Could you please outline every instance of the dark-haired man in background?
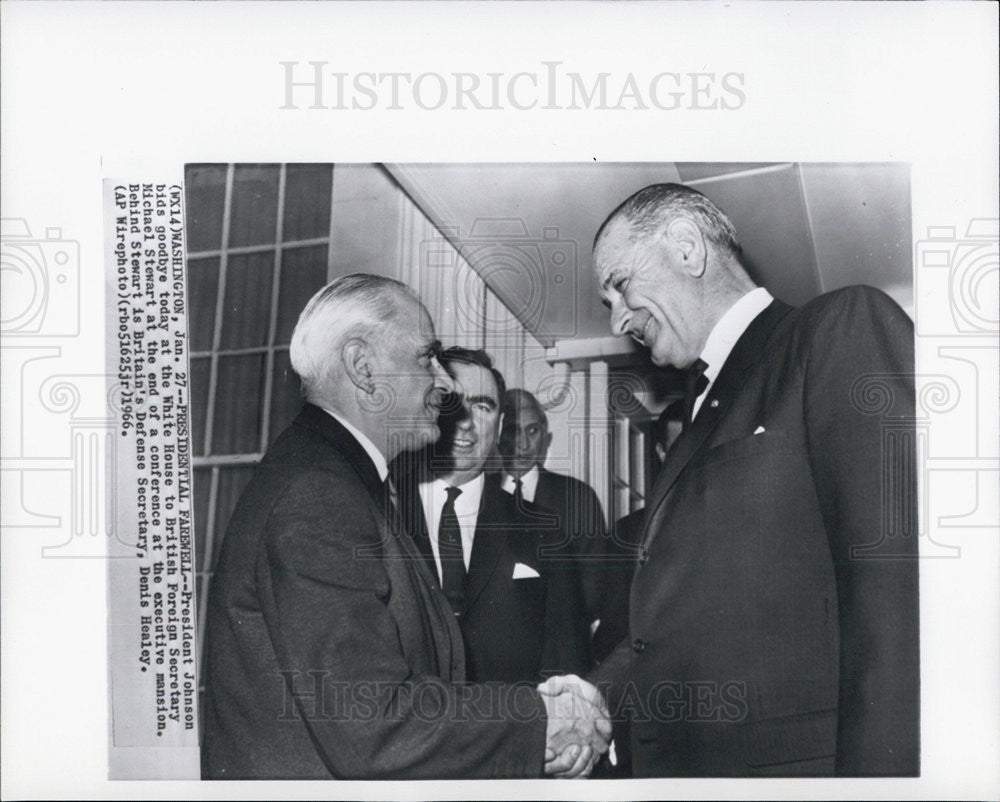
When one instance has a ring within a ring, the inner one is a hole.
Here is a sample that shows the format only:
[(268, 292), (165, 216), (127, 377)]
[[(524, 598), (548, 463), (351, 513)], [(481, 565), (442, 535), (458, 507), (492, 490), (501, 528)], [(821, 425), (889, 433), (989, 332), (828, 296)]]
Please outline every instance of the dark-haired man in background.
[(455, 382), (455, 393), (438, 418), (442, 435), (431, 455), (429, 474), (420, 481), (419, 471), (401, 483), (401, 505), (407, 525), (452, 607), (465, 641), (467, 673), (469, 681), (535, 682), (554, 673), (584, 673), (589, 667), (587, 634), (577, 616), (582, 602), (575, 573), (553, 570), (544, 553), (545, 535), (537, 530), (538, 519), (519, 508), (512, 496), (500, 490), (498, 473), (485, 471), (494, 454), (502, 420), (501, 405), (505, 387), (503, 378), (485, 351), (454, 347), (441, 352), (440, 360)]

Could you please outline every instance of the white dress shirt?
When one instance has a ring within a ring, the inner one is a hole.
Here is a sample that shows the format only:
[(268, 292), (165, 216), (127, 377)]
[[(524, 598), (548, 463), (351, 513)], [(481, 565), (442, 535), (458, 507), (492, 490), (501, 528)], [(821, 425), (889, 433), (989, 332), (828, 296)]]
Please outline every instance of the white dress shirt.
[(740, 298), (723, 316), (713, 328), (708, 337), (700, 358), (707, 364), (704, 374), (709, 383), (693, 404), (692, 420), (696, 417), (701, 405), (734, 346), (752, 322), (774, 299), (764, 287), (757, 287)]
[[(454, 506), (460, 529), (464, 564), (468, 571), (479, 510), (486, 474), (481, 475), (463, 485), (458, 486), (462, 493), (455, 499)], [(447, 488), (452, 486), (439, 479), (419, 484), (419, 491), (439, 579), (443, 582), (443, 578), (438, 541), (438, 532), (442, 510), (447, 500)]]
[(368, 437), (356, 427), (341, 416), (329, 409), (324, 408), (322, 409), (347, 429), (350, 434), (357, 440), (371, 459), (377, 471), (381, 481), (385, 482), (388, 472), (387, 462), (384, 455), (380, 451)]
[[(522, 488), (522, 498), (526, 501), (533, 502), (537, 490), (537, 486), (540, 474), (537, 464), (531, 468), (528, 472), (521, 476)], [(513, 495), (516, 488), (516, 483), (514, 477), (508, 474), (505, 474), (501, 487), (506, 492)]]

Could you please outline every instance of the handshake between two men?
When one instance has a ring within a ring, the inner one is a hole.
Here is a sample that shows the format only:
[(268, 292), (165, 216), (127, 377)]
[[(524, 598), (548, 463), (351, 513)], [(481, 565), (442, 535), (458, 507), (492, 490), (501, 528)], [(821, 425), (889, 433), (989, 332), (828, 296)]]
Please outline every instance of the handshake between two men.
[[(632, 721), (632, 741), (656, 746), (631, 756), (634, 776), (745, 776), (790, 771), (806, 776), (919, 776), (919, 607), (916, 533), (904, 527), (892, 543), (880, 538), (888, 509), (916, 521), (916, 463), (897, 448), (899, 464), (885, 462), (883, 417), (855, 402), (859, 382), (876, 377), (886, 386), (894, 420), (914, 421), (912, 320), (887, 295), (871, 288), (841, 288), (794, 310), (755, 285), (741, 263), (741, 248), (731, 221), (703, 195), (681, 184), (660, 184), (639, 191), (608, 217), (596, 236), (594, 271), (615, 332), (643, 342), (654, 366), (687, 370), (700, 363), (709, 383), (684, 406), (688, 428), (648, 500), (643, 543), (670, 542), (634, 569), (628, 635), (592, 676), (656, 700), (661, 681), (697, 694), (713, 676), (733, 680), (740, 693), (709, 721), (671, 704), (669, 720)], [(309, 300), (292, 333), (288, 356), (308, 401), (297, 418), (269, 447), (231, 517), (208, 594), (203, 778), (416, 779), (537, 776), (545, 707), (544, 772), (550, 776), (584, 777), (608, 748), (612, 725), (597, 688), (572, 674), (549, 679), (534, 692), (519, 681), (542, 674), (524, 646), (542, 640), (523, 637), (524, 616), (503, 632), (476, 600), (510, 598), (518, 563), (531, 568), (533, 542), (512, 550), (531, 530), (503, 489), (485, 481), (483, 466), (499, 436), (505, 387), (491, 360), (440, 348), (428, 310), (408, 286), (380, 275), (356, 274), (336, 278)], [(307, 715), (312, 692), (297, 691), (295, 677), (348, 685), (383, 682), (402, 715), (357, 719)], [(402, 525), (388, 468), (398, 456), (442, 441), (451, 462), (443, 475), (415, 491)], [(498, 717), (472, 686), (492, 682), (528, 695), (538, 716)], [(468, 538), (457, 517), (463, 497), (471, 510), (508, 511), (509, 535)], [(672, 647), (645, 653), (641, 677), (633, 674), (631, 651), (662, 635), (669, 619)], [(475, 716), (421, 716), (425, 698), (446, 713), (470, 704)], [(709, 493), (716, 511), (710, 539), (697, 524)], [(883, 497), (873, 476), (898, 476), (893, 497)], [(473, 571), (485, 554), (511, 571)], [(715, 648), (704, 633), (734, 641), (735, 648)], [(697, 566), (678, 584), (672, 565)], [(491, 596), (482, 590), (491, 576), (504, 580)], [(442, 437), (450, 408), (456, 437)], [(479, 669), (504, 661), (502, 676)], [(707, 459), (717, 447), (733, 459)]]
[(608, 751), (612, 730), (608, 709), (598, 689), (578, 676), (570, 674), (551, 678), (538, 686), (547, 716), (545, 760), (545, 773), (554, 777), (571, 778), (588, 776), (601, 756)]

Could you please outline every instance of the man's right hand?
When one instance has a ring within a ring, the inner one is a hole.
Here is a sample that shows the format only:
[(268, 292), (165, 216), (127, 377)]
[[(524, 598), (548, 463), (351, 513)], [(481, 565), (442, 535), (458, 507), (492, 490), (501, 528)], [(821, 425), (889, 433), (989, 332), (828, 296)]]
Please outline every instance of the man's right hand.
[(538, 686), (547, 714), (545, 774), (570, 778), (588, 775), (601, 754), (606, 753), (611, 735), (611, 726), (607, 709), (599, 692), (594, 686), (574, 675), (553, 678)]

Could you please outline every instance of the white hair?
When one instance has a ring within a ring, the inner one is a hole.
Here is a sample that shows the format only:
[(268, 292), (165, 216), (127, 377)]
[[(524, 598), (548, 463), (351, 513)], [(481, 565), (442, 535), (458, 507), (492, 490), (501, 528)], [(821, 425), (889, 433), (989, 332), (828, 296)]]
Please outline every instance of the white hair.
[(419, 302), (412, 290), (397, 280), (378, 275), (359, 273), (339, 277), (318, 291), (309, 301), (299, 317), (290, 341), (289, 354), (292, 367), (301, 379), (303, 395), (313, 402), (336, 382), (340, 350), (344, 342), (351, 337), (381, 338), (386, 332), (386, 323), (398, 315), (404, 298)]

